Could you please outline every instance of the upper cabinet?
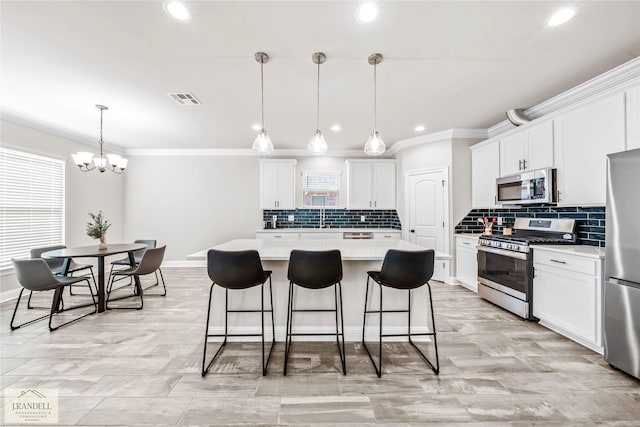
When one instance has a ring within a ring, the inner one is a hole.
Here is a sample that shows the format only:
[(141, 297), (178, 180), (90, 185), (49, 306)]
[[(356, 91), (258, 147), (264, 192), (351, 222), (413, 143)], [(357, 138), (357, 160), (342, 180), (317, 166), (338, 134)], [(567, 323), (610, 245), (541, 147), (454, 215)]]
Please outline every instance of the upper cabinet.
[(533, 125), (526, 125), (526, 128), (521, 129), (510, 135), (500, 139), (500, 166), (501, 176), (506, 176), (515, 174), (525, 171), (545, 168), (554, 166), (554, 153), (553, 148), (554, 144), (553, 123), (552, 119), (547, 121)]
[(394, 160), (347, 160), (348, 184), (348, 209), (395, 209), (395, 178), (396, 176)]
[(270, 160), (260, 159), (260, 209), (295, 209), (295, 170), (296, 160)]
[(496, 180), (500, 175), (500, 144), (498, 140), (489, 140), (471, 147), (472, 151), (472, 208), (490, 208), (496, 206)]
[(558, 203), (566, 205), (604, 205), (606, 201), (606, 182), (607, 154), (626, 150), (625, 92), (621, 92), (601, 98), (561, 114), (555, 118), (556, 159), (558, 160)]

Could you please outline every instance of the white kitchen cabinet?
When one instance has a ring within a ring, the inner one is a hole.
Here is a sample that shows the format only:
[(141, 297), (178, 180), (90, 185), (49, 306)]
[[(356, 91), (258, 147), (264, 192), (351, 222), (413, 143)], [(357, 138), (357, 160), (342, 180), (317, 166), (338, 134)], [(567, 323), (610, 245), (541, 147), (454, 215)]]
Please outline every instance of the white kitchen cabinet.
[(627, 134), (626, 149), (628, 150), (640, 148), (640, 83), (630, 88), (625, 92), (626, 100), (626, 114), (627, 124), (626, 122)]
[(327, 231), (317, 232), (300, 232), (300, 239), (343, 239), (343, 232), (329, 232)]
[(623, 92), (610, 95), (559, 115), (554, 119), (555, 151), (557, 161), (558, 187), (558, 203), (564, 205), (580, 206), (589, 205), (604, 205), (606, 201), (606, 180), (607, 154), (625, 150), (626, 131), (625, 114), (625, 95)]
[(534, 247), (533, 309), (533, 315), (540, 319), (540, 324), (553, 330), (595, 351), (602, 353), (603, 349), (602, 336), (602, 309), (603, 259), (599, 257), (586, 256), (563, 252), (557, 249), (552, 250)]
[(347, 160), (348, 180), (348, 209), (395, 209), (395, 161), (391, 160)]
[(496, 180), (500, 175), (500, 149), (499, 140), (488, 140), (471, 147), (472, 153), (472, 208), (487, 208), (496, 207)]
[(477, 293), (477, 271), (478, 267), (477, 260), (477, 251), (478, 237), (460, 235), (456, 235), (456, 280), (463, 286)]
[(513, 133), (500, 139), (500, 166), (501, 176), (506, 176), (515, 174), (525, 171), (540, 169), (554, 166), (553, 155), (553, 120), (547, 120), (541, 123), (533, 125), (526, 125)]
[(397, 231), (375, 232), (373, 232), (373, 238), (376, 239), (399, 240), (401, 239), (401, 231)]
[(270, 160), (260, 159), (260, 209), (295, 209), (295, 170), (296, 160)]

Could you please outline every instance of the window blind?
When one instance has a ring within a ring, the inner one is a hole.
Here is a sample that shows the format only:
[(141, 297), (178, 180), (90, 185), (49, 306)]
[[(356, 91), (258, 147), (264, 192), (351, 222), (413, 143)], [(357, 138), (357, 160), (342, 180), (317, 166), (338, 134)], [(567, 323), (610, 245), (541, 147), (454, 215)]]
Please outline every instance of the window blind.
[(30, 258), (30, 248), (64, 244), (64, 161), (6, 148), (0, 146), (0, 270), (11, 267), (11, 258)]

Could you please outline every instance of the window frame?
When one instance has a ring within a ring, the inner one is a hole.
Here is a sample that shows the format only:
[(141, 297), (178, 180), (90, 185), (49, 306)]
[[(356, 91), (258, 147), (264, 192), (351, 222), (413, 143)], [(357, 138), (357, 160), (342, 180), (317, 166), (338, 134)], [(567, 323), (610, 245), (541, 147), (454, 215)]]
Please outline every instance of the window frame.
[[(301, 188), (302, 195), (301, 200), (301, 207), (305, 209), (323, 209), (321, 208), (337, 209), (341, 208), (340, 202), (341, 190), (341, 181), (342, 171), (338, 170), (304, 170), (300, 173), (302, 177)], [(327, 190), (321, 192), (326, 192), (328, 193), (335, 192), (335, 205), (315, 205), (306, 203), (306, 192), (308, 191), (307, 182), (307, 176), (335, 176), (335, 189), (331, 188), (327, 188)]]

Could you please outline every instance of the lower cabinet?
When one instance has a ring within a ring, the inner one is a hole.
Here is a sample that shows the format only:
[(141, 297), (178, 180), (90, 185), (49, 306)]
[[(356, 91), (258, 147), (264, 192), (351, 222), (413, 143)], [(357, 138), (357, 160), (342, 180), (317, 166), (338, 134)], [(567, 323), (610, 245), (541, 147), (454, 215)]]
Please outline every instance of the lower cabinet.
[(264, 232), (256, 232), (256, 239), (275, 240), (297, 240), (300, 238), (299, 233), (291, 232), (274, 232), (266, 231)]
[(602, 318), (603, 258), (584, 256), (539, 248), (534, 248), (533, 310), (534, 316), (540, 319), (540, 324), (549, 328), (599, 353), (603, 353), (602, 330)]
[(477, 251), (478, 237), (473, 237), (460, 235), (456, 235), (456, 279), (459, 284), (477, 293), (477, 271), (478, 267), (477, 260)]

